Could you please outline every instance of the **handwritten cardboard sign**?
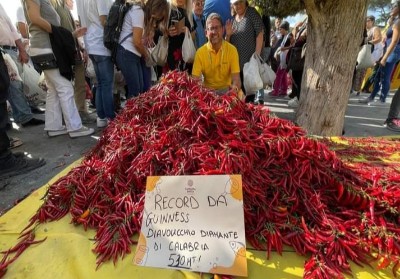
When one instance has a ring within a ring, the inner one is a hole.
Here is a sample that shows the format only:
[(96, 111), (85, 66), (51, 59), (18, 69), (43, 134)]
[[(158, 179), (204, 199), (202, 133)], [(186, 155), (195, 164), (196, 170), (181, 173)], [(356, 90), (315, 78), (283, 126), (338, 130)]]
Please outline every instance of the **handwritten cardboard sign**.
[(242, 187), (241, 175), (211, 175), (209, 176), (170, 176), (148, 177), (146, 188), (145, 205), (141, 231), (134, 260), (136, 265), (196, 271), (217, 274), (224, 274), (242, 276), (247, 276), (247, 269), (244, 222)]

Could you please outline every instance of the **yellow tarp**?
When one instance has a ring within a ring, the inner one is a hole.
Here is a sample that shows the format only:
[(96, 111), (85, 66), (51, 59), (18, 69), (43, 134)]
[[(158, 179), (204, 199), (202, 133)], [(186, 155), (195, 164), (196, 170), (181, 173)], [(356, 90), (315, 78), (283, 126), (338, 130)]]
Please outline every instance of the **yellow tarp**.
[[(99, 279), (149, 278), (154, 279), (205, 278), (210, 279), (213, 275), (166, 269), (139, 267), (132, 264), (133, 253), (127, 255), (114, 266), (112, 262), (104, 264), (96, 271), (96, 257), (92, 251), (95, 232), (91, 230), (85, 232), (82, 227), (70, 224), (70, 216), (66, 215), (62, 220), (39, 225), (36, 231), (36, 240), (48, 237), (44, 242), (28, 248), (14, 263), (10, 265), (4, 278), (9, 279), (27, 278), (32, 279), (90, 279), (94, 278)], [(270, 279), (279, 278), (302, 278), (304, 261), (307, 259), (297, 255), (291, 248), (287, 248), (282, 257), (274, 252), (270, 259), (266, 260), (266, 252), (247, 249), (248, 269), (248, 278), (266, 278)], [(28, 223), (29, 218), (33, 215), (42, 203), (40, 199), (45, 193), (47, 186), (43, 186), (0, 218), (0, 250), (6, 250), (16, 243), (20, 232)], [(370, 279), (375, 278), (394, 278), (389, 270), (378, 271), (370, 267), (361, 268), (352, 263), (354, 278)], [(50, 184), (60, 177), (80, 162), (76, 162), (50, 181)], [(136, 251), (134, 246), (131, 251)]]

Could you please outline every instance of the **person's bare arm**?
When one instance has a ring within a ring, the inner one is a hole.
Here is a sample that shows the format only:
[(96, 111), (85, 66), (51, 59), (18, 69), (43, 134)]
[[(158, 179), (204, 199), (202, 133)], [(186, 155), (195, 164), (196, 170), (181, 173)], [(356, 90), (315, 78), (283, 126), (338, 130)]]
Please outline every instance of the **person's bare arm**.
[(24, 39), (28, 39), (29, 36), (27, 28), (27, 24), (23, 22), (19, 22), (17, 23), (18, 29), (21, 35)]
[(237, 93), (241, 88), (241, 83), (240, 74), (238, 73), (234, 73), (232, 74), (231, 75), (232, 85), (230, 86), (234, 89), (236, 89)]
[(264, 42), (264, 33), (262, 30), (258, 35), (256, 39), (256, 48), (255, 52), (259, 55), (260, 55), (263, 48)]
[(23, 64), (28, 63), (29, 61), (29, 57), (26, 51), (23, 43), (21, 39), (19, 39), (15, 41), (15, 43), (18, 49), (19, 61)]
[(144, 47), (142, 37), (143, 33), (143, 29), (138, 27), (133, 27), (133, 31), (132, 29), (133, 35), (133, 44), (134, 46), (145, 59), (148, 55), (147, 49)]
[(104, 27), (106, 23), (107, 17), (107, 15), (100, 15), (99, 17), (101, 25)]
[(41, 17), (40, 10), (40, 8), (38, 4), (31, 0), (26, 0), (26, 6), (27, 14), (32, 23), (32, 24), (36, 25), (48, 33), (52, 33), (52, 28), (50, 23)]
[(374, 27), (373, 38), (370, 42), (370, 43), (375, 44), (381, 41), (382, 41), (382, 36), (381, 31), (379, 27)]

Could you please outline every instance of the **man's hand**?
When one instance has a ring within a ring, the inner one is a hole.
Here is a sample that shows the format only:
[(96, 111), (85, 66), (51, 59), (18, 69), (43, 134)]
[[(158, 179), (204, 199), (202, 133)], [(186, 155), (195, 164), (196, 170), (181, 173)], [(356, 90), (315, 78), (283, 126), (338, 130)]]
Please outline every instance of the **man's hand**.
[(25, 64), (29, 62), (29, 56), (25, 50), (21, 51), (19, 51), (19, 61), (23, 64)]

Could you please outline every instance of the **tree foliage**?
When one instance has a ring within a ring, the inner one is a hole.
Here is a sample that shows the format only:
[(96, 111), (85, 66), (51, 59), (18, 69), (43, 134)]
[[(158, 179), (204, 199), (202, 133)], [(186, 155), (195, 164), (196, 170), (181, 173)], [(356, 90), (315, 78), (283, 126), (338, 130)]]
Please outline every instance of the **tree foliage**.
[(263, 10), (264, 14), (271, 15), (269, 16), (284, 17), (294, 15), (300, 12), (304, 9), (304, 5), (302, 0), (255, 0), (251, 1), (253, 2)]
[(370, 10), (375, 12), (379, 15), (378, 16), (376, 19), (376, 23), (380, 25), (385, 25), (390, 15), (390, 10), (391, 0), (370, 0), (369, 9)]

